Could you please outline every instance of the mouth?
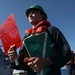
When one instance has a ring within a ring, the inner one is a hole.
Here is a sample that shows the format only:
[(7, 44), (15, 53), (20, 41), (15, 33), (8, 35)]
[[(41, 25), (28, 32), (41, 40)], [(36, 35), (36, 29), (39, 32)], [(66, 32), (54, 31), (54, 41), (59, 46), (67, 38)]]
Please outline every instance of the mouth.
[(29, 18), (29, 20), (35, 20), (33, 18)]

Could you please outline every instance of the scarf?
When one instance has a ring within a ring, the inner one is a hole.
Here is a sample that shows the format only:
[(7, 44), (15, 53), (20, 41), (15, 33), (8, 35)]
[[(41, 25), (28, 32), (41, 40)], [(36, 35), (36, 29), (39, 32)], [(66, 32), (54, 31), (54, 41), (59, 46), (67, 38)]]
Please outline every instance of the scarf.
[(40, 22), (33, 28), (30, 28), (25, 31), (26, 34), (28, 35), (37, 33), (46, 32), (48, 27), (51, 25), (48, 21), (44, 20)]

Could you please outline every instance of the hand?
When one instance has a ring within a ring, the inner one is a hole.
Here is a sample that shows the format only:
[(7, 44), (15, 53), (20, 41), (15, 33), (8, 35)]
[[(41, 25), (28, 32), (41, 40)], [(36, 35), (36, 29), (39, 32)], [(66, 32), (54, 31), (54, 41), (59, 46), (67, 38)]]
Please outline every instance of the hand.
[(38, 72), (42, 70), (45, 66), (53, 64), (52, 63), (50, 58), (44, 58), (38, 57), (34, 57), (27, 60), (30, 62), (28, 62), (28, 66), (30, 66), (30, 68), (31, 68), (35, 71), (33, 72)]
[(15, 58), (17, 58), (16, 45), (12, 45), (12, 47), (11, 45), (8, 51), (8, 55), (11, 62), (12, 64), (15, 60)]

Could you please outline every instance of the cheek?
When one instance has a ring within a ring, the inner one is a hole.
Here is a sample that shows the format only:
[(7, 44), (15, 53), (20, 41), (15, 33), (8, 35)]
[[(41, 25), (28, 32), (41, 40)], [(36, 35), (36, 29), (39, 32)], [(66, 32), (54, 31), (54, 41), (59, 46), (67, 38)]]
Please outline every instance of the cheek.
[(31, 15), (36, 19), (39, 17), (39, 16), (40, 15), (36, 14)]
[(35, 15), (34, 18), (37, 22), (39, 19), (40, 19), (38, 15)]

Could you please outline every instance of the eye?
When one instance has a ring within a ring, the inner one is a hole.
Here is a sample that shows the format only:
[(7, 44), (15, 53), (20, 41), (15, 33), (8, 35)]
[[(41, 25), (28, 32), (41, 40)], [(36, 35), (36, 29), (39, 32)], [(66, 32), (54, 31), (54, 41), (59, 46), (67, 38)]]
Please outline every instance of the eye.
[(35, 10), (33, 10), (29, 12), (28, 15), (29, 16), (31, 14), (35, 14), (39, 11)]
[(36, 11), (32, 11), (32, 14), (36, 14)]

